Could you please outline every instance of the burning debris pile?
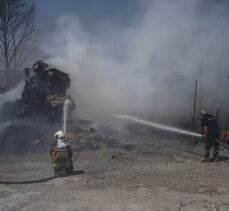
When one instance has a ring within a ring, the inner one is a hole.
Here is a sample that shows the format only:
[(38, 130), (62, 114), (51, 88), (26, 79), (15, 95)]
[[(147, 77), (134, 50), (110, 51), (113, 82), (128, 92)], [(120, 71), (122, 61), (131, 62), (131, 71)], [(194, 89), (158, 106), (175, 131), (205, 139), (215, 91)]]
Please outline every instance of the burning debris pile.
[(119, 142), (120, 136), (119, 132), (115, 130), (108, 127), (100, 126), (98, 126), (94, 123), (90, 121), (86, 120), (79, 120), (70, 126), (67, 135), (67, 137), (73, 150), (80, 151), (84, 149), (92, 150), (96, 150), (100, 149), (104, 147), (115, 147), (119, 146)]
[(0, 134), (2, 138), (0, 143), (3, 149), (13, 148), (15, 150), (22, 148), (31, 144), (34, 140), (40, 139), (50, 128), (57, 127), (57, 124), (60, 124), (62, 120), (63, 108), (65, 100), (68, 99), (71, 101), (70, 109), (74, 109), (75, 105), (70, 96), (68, 96), (67, 91), (70, 86), (70, 80), (69, 75), (55, 68), (51, 68), (46, 64), (41, 61), (37, 61), (31, 68), (25, 68), (25, 84), (20, 98), (13, 101), (5, 101), (0, 108), (0, 118), (1, 116), (0, 125), (1, 127)]
[[(12, 101), (6, 101), (0, 108), (0, 134), (1, 138), (0, 143), (0, 147), (2, 150), (13, 151), (20, 151), (49, 150), (53, 141), (53, 134), (65, 124), (68, 118), (64, 115), (70, 116), (68, 112), (75, 108), (75, 104), (72, 99), (67, 93), (67, 91), (70, 86), (70, 80), (69, 75), (55, 68), (49, 68), (49, 66), (41, 61), (37, 61), (31, 68), (25, 68), (25, 84), (20, 98)], [(118, 132), (107, 127), (97, 126), (92, 122), (87, 120), (76, 120), (68, 125), (67, 137), (73, 150), (78, 150), (87, 149), (94, 150), (99, 149), (104, 146), (109, 147), (118, 145)], [(70, 109), (65, 115), (65, 103), (70, 101)]]
[(2, 105), (1, 112), (1, 118), (5, 120), (13, 119), (17, 118), (34, 117), (47, 117), (49, 121), (61, 120), (64, 101), (68, 98), (67, 94), (67, 90), (70, 86), (70, 80), (69, 75), (55, 68), (49, 68), (47, 64), (46, 64), (41, 61), (37, 61), (32, 68), (25, 68), (25, 84), (24, 89), (22, 93), (21, 98), (14, 101), (9, 101)]

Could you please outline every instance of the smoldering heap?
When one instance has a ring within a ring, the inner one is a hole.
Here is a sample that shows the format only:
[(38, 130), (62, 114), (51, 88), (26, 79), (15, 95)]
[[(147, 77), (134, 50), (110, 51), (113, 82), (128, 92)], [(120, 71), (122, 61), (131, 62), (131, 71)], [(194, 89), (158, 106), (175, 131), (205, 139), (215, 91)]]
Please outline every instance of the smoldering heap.
[[(5, 102), (0, 109), (0, 149), (4, 151), (10, 151), (17, 152), (21, 151), (48, 150), (53, 142), (53, 133), (62, 128), (63, 118), (62, 120), (64, 101), (69, 98), (71, 102), (70, 111), (75, 108), (75, 104), (72, 98), (67, 92), (71, 81), (69, 75), (55, 68), (51, 68), (45, 63), (37, 60), (31, 68), (25, 68), (25, 83), (20, 99)], [(74, 120), (69, 126), (67, 136), (73, 150), (94, 149), (98, 149), (105, 145), (110, 146), (118, 145), (117, 136), (117, 131), (110, 129), (112, 128), (95, 126), (93, 122), (86, 120)]]
[(70, 98), (72, 102), (72, 109), (74, 109), (74, 103), (70, 96), (67, 95), (67, 91), (70, 86), (70, 79), (69, 75), (55, 68), (51, 68), (45, 63), (37, 60), (31, 68), (25, 68), (25, 83), (21, 98), (13, 101), (7, 101), (1, 106), (0, 113), (1, 121), (0, 119), (1, 131), (1, 149), (24, 148), (29, 146), (30, 141), (39, 139), (52, 125), (61, 124), (64, 101), (68, 98)]
[(3, 120), (10, 120), (18, 118), (33, 117), (46, 117), (48, 121), (53, 121), (60, 120), (62, 115), (62, 110), (64, 101), (67, 97), (67, 90), (70, 86), (70, 80), (69, 75), (55, 68), (49, 68), (49, 66), (41, 61), (37, 61), (31, 68), (25, 68), (25, 85), (20, 99), (13, 101), (6, 102), (2, 107), (1, 112), (1, 116)]

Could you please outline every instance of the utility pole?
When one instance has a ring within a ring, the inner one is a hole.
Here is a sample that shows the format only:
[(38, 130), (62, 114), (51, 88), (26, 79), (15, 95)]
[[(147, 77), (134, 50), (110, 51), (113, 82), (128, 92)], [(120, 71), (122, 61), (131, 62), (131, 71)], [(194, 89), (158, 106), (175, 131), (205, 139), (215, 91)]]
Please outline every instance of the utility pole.
[(198, 93), (200, 93), (198, 99), (200, 100), (199, 104), (199, 108), (200, 110), (203, 109), (203, 103), (204, 93), (203, 95), (204, 89), (204, 68), (203, 63), (202, 61), (200, 68), (200, 75), (199, 88), (200, 92)]
[(193, 110), (193, 114), (192, 125), (193, 129), (195, 129), (195, 122), (196, 108), (196, 103), (197, 93), (197, 89), (198, 83), (196, 79), (195, 87), (194, 102)]
[(219, 118), (219, 109), (217, 109), (216, 116), (217, 122)]

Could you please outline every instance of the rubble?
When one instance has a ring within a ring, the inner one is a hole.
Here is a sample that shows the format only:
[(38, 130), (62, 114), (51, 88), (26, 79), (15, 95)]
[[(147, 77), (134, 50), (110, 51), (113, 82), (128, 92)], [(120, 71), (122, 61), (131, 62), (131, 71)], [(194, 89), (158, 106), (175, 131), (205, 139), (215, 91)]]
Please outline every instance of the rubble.
[[(20, 98), (12, 101), (7, 101), (2, 104), (0, 108), (0, 134), (2, 138), (0, 144), (2, 149), (13, 149), (15, 152), (22, 148), (25, 150), (34, 147), (34, 141), (44, 139), (45, 134), (52, 132), (58, 128), (60, 128), (62, 124), (62, 118), (64, 102), (66, 99), (70, 99), (71, 103), (70, 108), (71, 106), (72, 111), (75, 107), (75, 103), (69, 94), (68, 96), (68, 91), (71, 81), (69, 75), (55, 68), (51, 68), (45, 63), (37, 60), (31, 68), (25, 68), (25, 84)], [(43, 143), (44, 141), (35, 142), (36, 143)], [(46, 140), (49, 144), (51, 142)]]
[[(0, 145), (2, 150), (18, 152), (19, 151), (48, 151), (54, 141), (53, 135), (56, 131), (62, 128), (63, 118), (62, 120), (64, 101), (69, 98), (71, 102), (71, 110), (75, 109), (75, 104), (72, 98), (67, 92), (71, 81), (69, 75), (55, 68), (51, 68), (45, 63), (37, 60), (31, 68), (25, 68), (25, 83), (20, 99), (5, 102), (0, 108), (0, 137), (1, 135)], [(105, 147), (118, 146), (118, 132), (108, 127), (100, 126), (97, 125), (93, 122), (86, 120), (76, 120), (68, 125), (67, 136), (73, 150), (77, 151), (86, 150), (96, 150)]]
[(5, 120), (18, 118), (31, 117), (35, 117), (40, 116), (48, 118), (49, 121), (55, 121), (60, 120), (62, 116), (62, 112), (64, 101), (68, 98), (70, 98), (72, 102), (72, 109), (75, 105), (71, 97), (67, 95), (67, 90), (70, 86), (70, 79), (68, 74), (61, 71), (55, 68), (49, 68), (49, 66), (41, 61), (37, 61), (31, 68), (25, 68), (25, 83), (23, 91), (20, 99), (14, 101), (10, 101), (3, 104), (0, 112), (1, 118)]
[(71, 146), (74, 151), (89, 150), (97, 150), (105, 147), (109, 148), (110, 147), (116, 147), (120, 146), (118, 135), (119, 135), (118, 131), (115, 130), (108, 127), (100, 126), (99, 126), (94, 123), (90, 121), (84, 120), (79, 120), (74, 123), (74, 124), (70, 126), (68, 131), (67, 134), (68, 142), (69, 140)]

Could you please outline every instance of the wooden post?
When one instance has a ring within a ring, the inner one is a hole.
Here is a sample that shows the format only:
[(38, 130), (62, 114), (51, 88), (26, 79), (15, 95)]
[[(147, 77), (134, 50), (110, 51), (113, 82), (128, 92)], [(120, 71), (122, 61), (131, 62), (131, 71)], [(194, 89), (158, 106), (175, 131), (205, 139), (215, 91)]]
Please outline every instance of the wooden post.
[(194, 102), (193, 110), (193, 114), (192, 125), (193, 129), (195, 129), (195, 121), (196, 109), (196, 105), (197, 91), (197, 86), (198, 84), (196, 79), (195, 87)]
[(198, 97), (200, 101), (199, 104), (200, 111), (202, 108), (203, 110), (203, 104), (204, 92), (203, 94), (204, 90), (204, 76), (203, 61), (201, 64), (200, 71), (200, 75), (199, 88), (200, 92), (199, 90), (199, 97)]
[(216, 118), (218, 122), (219, 116), (219, 109), (217, 109)]

